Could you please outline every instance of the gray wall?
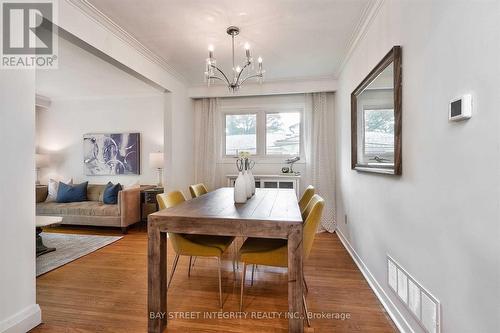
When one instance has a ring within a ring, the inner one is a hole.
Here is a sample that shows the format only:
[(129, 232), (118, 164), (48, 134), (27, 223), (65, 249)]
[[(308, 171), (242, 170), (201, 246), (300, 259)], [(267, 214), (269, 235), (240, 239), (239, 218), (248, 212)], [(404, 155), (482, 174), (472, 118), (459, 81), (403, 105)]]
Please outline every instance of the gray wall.
[[(441, 302), (443, 318), (442, 332), (499, 332), (499, 322), (500, 188), (499, 118), (500, 92), (499, 86), (500, 68), (500, 6), (498, 1), (385, 1), (366, 34), (350, 57), (339, 78), (339, 89), (336, 95), (336, 120), (338, 145), (337, 168), (337, 216), (340, 231), (347, 239), (375, 279), (417, 333), (422, 330), (391, 293), (387, 284), (386, 255), (391, 255)], [(403, 175), (399, 177), (360, 173), (350, 169), (350, 94), (393, 45), (402, 45), (403, 52)], [(472, 93), (474, 106), (472, 119), (458, 123), (447, 122), (448, 103), (453, 98), (467, 92)], [(344, 213), (349, 215), (348, 223), (344, 225)]]

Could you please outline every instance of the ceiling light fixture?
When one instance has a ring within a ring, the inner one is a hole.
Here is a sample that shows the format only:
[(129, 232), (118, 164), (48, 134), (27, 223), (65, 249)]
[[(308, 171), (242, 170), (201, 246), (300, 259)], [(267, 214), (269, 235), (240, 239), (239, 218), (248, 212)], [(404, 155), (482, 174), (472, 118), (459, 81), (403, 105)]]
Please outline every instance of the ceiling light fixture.
[[(214, 83), (215, 79), (220, 80), (226, 83), (230, 92), (236, 92), (245, 81), (252, 78), (258, 78), (260, 84), (262, 83), (264, 71), (262, 68), (262, 58), (258, 56), (258, 70), (255, 72), (251, 72), (249, 68), (254, 69), (254, 61), (250, 53), (250, 45), (245, 42), (245, 49), (246, 61), (243, 67), (237, 66), (235, 64), (235, 36), (239, 35), (240, 29), (237, 27), (231, 26), (226, 29), (226, 33), (232, 37), (232, 79), (230, 80), (226, 74), (218, 67), (214, 55), (214, 48), (211, 44), (208, 48), (209, 56), (206, 60), (206, 64), (205, 79), (208, 85), (209, 86)], [(249, 73), (244, 74), (245, 71)]]

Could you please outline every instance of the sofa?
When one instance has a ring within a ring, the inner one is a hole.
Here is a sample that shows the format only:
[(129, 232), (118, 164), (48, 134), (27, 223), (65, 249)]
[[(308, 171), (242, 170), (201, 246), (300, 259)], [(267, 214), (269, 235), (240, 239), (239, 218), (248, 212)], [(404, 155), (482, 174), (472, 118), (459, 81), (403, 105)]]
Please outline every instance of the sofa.
[(89, 184), (87, 188), (87, 201), (66, 203), (46, 202), (48, 192), (47, 187), (36, 187), (36, 215), (47, 216), (59, 216), (64, 218), (62, 224), (75, 225), (101, 226), (120, 227), (125, 234), (129, 226), (141, 220), (140, 203), (140, 187), (121, 190), (118, 194), (118, 200), (117, 204), (103, 204), (103, 193), (106, 185), (93, 184)]

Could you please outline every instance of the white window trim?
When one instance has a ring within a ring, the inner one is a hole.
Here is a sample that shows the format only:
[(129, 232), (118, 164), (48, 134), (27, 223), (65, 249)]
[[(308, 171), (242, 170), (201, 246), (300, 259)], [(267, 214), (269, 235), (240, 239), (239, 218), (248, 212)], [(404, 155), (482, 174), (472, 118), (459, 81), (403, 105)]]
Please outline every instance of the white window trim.
[(297, 155), (282, 155), (280, 154), (266, 155), (267, 146), (266, 123), (266, 115), (274, 113), (291, 113), (296, 112), (300, 113), (300, 134), (299, 155), (301, 160), (295, 164), (304, 164), (305, 162), (304, 146), (305, 132), (304, 123), (305, 109), (304, 105), (292, 104), (294, 105), (246, 107), (228, 107), (222, 108), (221, 113), (220, 124), (222, 124), (220, 133), (222, 146), (219, 163), (234, 163), (235, 156), (231, 155), (225, 155), (226, 149), (226, 136), (225, 132), (226, 126), (226, 115), (257, 114), (257, 127), (256, 131), (257, 155), (252, 155), (252, 159), (259, 163), (263, 164), (270, 163), (268, 164), (282, 163), (286, 159)]
[[(366, 111), (377, 110), (381, 110), (394, 109), (393, 106), (387, 105), (380, 105), (372, 106), (368, 104), (364, 105), (363, 104), (362, 110), (361, 125), (363, 129), (362, 134), (362, 138), (361, 147), (357, 147), (362, 149), (362, 156), (363, 160), (368, 160), (373, 157), (378, 155), (372, 154), (367, 154), (365, 151), (366, 144), (365, 137), (365, 113)], [(388, 157), (394, 159), (394, 152), (393, 154), (387, 153), (383, 154), (378, 154), (382, 157)], [(386, 162), (382, 163), (379, 164), (391, 165), (394, 165), (394, 162), (390, 163)], [(366, 166), (366, 163), (362, 164)]]

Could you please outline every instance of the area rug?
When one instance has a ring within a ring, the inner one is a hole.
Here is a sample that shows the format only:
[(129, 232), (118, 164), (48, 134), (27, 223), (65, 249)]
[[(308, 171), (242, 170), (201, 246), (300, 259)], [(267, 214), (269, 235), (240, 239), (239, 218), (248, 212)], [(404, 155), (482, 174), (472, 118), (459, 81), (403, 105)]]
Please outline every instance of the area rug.
[(107, 236), (87, 235), (71, 234), (49, 233), (42, 232), (41, 234), (44, 244), (48, 247), (55, 247), (57, 250), (40, 256), (36, 258), (36, 275), (37, 277), (97, 250), (105, 246), (117, 241), (123, 237), (121, 236)]

